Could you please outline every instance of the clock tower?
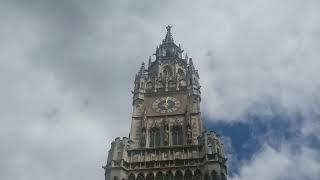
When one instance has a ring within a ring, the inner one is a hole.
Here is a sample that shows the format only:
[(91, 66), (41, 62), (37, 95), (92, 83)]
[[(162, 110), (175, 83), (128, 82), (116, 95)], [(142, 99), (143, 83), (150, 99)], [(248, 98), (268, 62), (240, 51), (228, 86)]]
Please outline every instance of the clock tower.
[(189, 180), (216, 180), (220, 179), (225, 180), (227, 176), (226, 160), (222, 143), (219, 135), (211, 131), (209, 133), (204, 127), (201, 118), (200, 104), (201, 100), (201, 96), (198, 71), (195, 69), (192, 58), (188, 58), (187, 53), (183, 58), (183, 51), (180, 45), (175, 45), (171, 31), (171, 26), (166, 26), (167, 32), (165, 37), (161, 44), (156, 48), (154, 61), (149, 57), (148, 65), (142, 64), (139, 71), (135, 77), (132, 103), (133, 107), (131, 127), (129, 138), (116, 138), (112, 143), (107, 162), (105, 167), (105, 180), (170, 180), (175, 179), (180, 180), (184, 179)]

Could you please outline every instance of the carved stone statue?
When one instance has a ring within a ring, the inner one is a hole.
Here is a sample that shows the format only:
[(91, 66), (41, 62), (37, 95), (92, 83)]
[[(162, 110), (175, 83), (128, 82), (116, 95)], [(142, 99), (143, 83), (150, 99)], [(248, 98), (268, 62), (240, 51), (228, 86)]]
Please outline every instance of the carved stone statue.
[(157, 86), (158, 88), (157, 82), (158, 84), (158, 78), (156, 77), (154, 77), (154, 92), (157, 92)]
[(167, 75), (165, 78), (165, 91), (168, 91), (169, 83), (169, 79)]
[(169, 144), (169, 129), (167, 125), (164, 130), (165, 131), (164, 134), (164, 144), (167, 145)]
[(147, 118), (146, 113), (147, 115), (146, 110), (145, 108), (144, 112), (143, 121), (143, 125), (142, 123), (143, 128), (147, 128)]
[(157, 88), (162, 88), (163, 86), (163, 84), (162, 79), (158, 78), (160, 79), (157, 78), (156, 82), (157, 80)]
[(180, 75), (178, 73), (176, 80), (176, 90), (179, 90), (180, 80)]
[(164, 144), (167, 145), (169, 144), (169, 128), (168, 121), (166, 118), (164, 121)]
[(190, 125), (187, 129), (187, 143), (190, 144), (192, 143), (192, 131), (190, 127)]
[(141, 145), (144, 146), (146, 145), (146, 133), (144, 127), (142, 130), (141, 143)]

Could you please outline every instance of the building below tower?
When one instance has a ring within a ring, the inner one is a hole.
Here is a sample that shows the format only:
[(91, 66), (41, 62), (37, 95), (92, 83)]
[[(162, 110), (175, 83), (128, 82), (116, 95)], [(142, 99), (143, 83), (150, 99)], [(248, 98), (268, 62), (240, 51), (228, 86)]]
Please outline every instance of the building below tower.
[(149, 56), (148, 68), (143, 62), (135, 78), (133, 94), (133, 108), (130, 135), (121, 139), (117, 138), (112, 142), (108, 155), (107, 163), (103, 167), (105, 170), (105, 180), (219, 180), (227, 180), (227, 173), (226, 160), (223, 145), (219, 136), (215, 133), (206, 131), (202, 122), (200, 107), (201, 95), (198, 71), (195, 68), (192, 59), (185, 54), (184, 58), (182, 57), (183, 51), (180, 45), (178, 47), (174, 42), (171, 31), (171, 26), (167, 26), (167, 32), (165, 38), (160, 45), (156, 49), (154, 62)]

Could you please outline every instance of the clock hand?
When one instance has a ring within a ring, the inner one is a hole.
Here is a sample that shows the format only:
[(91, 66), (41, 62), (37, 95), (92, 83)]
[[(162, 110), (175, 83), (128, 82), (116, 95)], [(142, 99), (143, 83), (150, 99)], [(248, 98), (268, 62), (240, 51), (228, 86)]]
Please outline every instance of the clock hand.
[(166, 97), (166, 100), (164, 105), (167, 110), (168, 107), (168, 97)]

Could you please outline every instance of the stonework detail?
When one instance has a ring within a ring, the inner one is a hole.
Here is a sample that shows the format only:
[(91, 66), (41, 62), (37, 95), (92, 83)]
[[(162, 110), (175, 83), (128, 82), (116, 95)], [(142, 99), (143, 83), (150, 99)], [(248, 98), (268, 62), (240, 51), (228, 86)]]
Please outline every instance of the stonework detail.
[(183, 51), (180, 45), (175, 45), (171, 31), (171, 26), (167, 26), (167, 33), (160, 46), (156, 48), (154, 61), (150, 56), (147, 68), (143, 62), (135, 78), (133, 94), (133, 108), (131, 126), (129, 137), (120, 138), (116, 138), (111, 144), (106, 165), (102, 167), (105, 169), (105, 180), (160, 180), (185, 179), (187, 180), (226, 179), (227, 175), (226, 159), (224, 153), (223, 145), (219, 135), (213, 132), (207, 132), (202, 123), (200, 107), (201, 95), (198, 71), (195, 69), (192, 58), (188, 58), (187, 54), (182, 58)]

